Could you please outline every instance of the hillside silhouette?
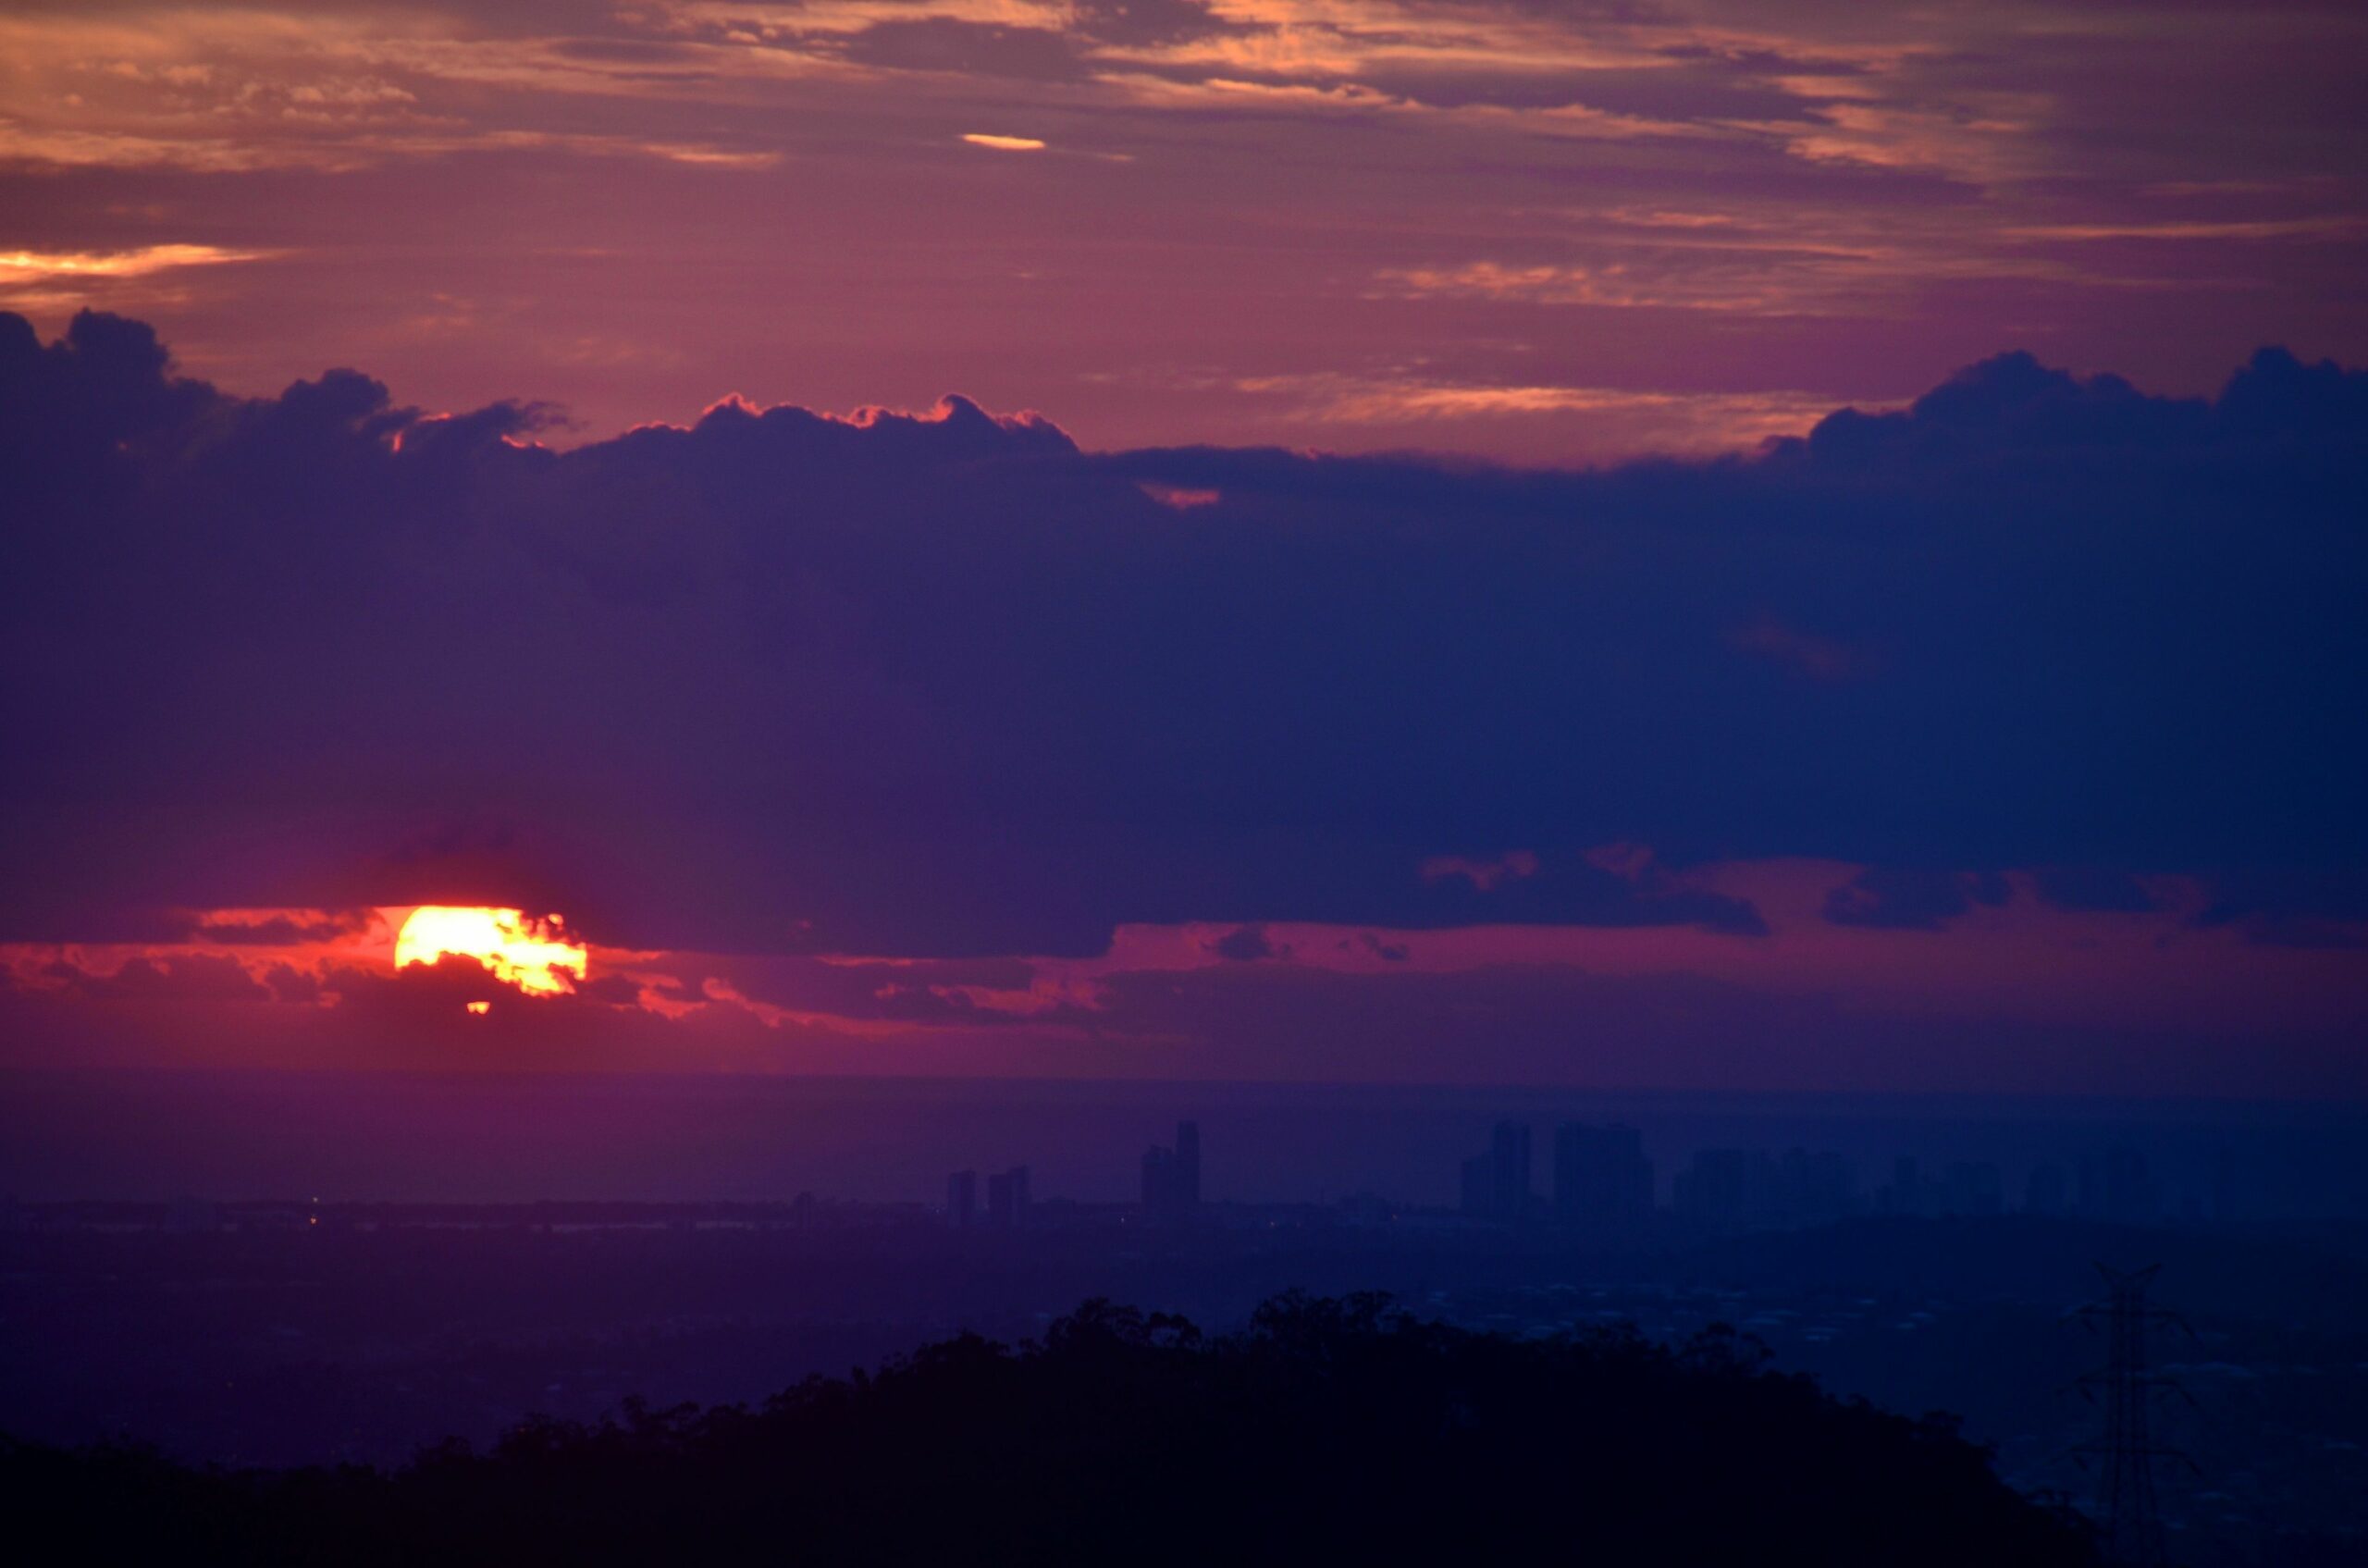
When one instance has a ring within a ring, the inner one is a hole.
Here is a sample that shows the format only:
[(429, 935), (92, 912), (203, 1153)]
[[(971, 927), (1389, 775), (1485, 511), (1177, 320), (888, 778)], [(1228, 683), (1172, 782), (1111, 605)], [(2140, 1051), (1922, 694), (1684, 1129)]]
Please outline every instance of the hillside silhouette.
[(959, 1336), (849, 1379), (811, 1378), (758, 1407), (651, 1409), (635, 1401), (598, 1426), (530, 1419), (484, 1453), (448, 1442), (393, 1474), (358, 1467), (278, 1472), (197, 1470), (139, 1449), (64, 1450), (0, 1442), (0, 1482), (21, 1537), (75, 1543), (74, 1561), (405, 1563), (815, 1562), (1092, 1563), (1473, 1562), (1516, 1551), (1598, 1563), (2075, 1564), (2093, 1562), (2086, 1533), (2069, 1516), (2011, 1491), (1947, 1416), (1910, 1419), (1827, 1396), (1807, 1378), (1770, 1371), (1755, 1343), (1720, 1328), (1669, 1348), (1623, 1327), (1526, 1340), (1420, 1322), (1375, 1295), (1328, 1299), (1289, 1294), (1267, 1303), (1242, 1332), (1211, 1339), (1182, 1319), (1092, 1301), (1018, 1348)]

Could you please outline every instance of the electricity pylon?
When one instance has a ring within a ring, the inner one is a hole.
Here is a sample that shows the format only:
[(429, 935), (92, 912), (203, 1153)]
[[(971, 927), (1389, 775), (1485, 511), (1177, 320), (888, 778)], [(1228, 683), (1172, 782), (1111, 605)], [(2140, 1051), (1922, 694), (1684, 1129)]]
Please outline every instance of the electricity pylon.
[(2073, 1451), (2086, 1466), (2094, 1460), (2099, 1471), (2096, 1513), (2105, 1531), (2105, 1557), (2112, 1563), (2160, 1568), (2168, 1562), (2156, 1496), (2154, 1462), (2167, 1458), (2194, 1467), (2185, 1452), (2154, 1443), (2151, 1432), (2151, 1408), (2156, 1395), (2165, 1389), (2182, 1392), (2174, 1379), (2148, 1369), (2147, 1340), (2151, 1330), (2166, 1323), (2192, 1335), (2192, 1330), (2177, 1314), (2148, 1307), (2144, 1297), (2160, 1266), (2125, 1272), (2100, 1264), (2095, 1265), (2109, 1289), (2106, 1299), (2077, 1309), (2074, 1315), (2093, 1327), (2103, 1318), (2111, 1341), (2107, 1365), (2078, 1380), (2085, 1396), (2103, 1405), (2106, 1421), (2101, 1438)]

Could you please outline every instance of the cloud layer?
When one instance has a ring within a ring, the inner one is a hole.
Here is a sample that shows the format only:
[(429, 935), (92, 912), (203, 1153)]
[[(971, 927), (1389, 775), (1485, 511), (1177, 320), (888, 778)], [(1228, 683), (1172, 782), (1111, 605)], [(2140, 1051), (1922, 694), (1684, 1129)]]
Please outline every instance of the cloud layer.
[(337, 908), (435, 901), (550, 907), (617, 948), (894, 956), (1095, 955), (1118, 925), (1224, 922), (1241, 958), (1276, 921), (1413, 930), (1488, 924), (1684, 929), (1749, 942), (1763, 915), (1705, 868), (1802, 856), (1869, 868), (1824, 907), (1836, 923), (1933, 929), (2002, 898), (1996, 873), (2025, 868), (2067, 909), (2145, 907), (2136, 876), (2180, 875), (2213, 892), (2208, 920), (2291, 945), (2350, 942), (2363, 916), (2368, 688), (2368, 377), (2263, 350), (2212, 400), (2167, 400), (2008, 354), (1970, 367), (1897, 414), (1839, 413), (1753, 457), (1560, 473), (1226, 449), (1084, 452), (1054, 425), (950, 399), (926, 415), (718, 405), (691, 428), (651, 427), (561, 453), (535, 445), (533, 404), (424, 416), (347, 370), (248, 401), (175, 376), (147, 327), (86, 315), (56, 343), (0, 317), (0, 455), (10, 762), (0, 780), (0, 940), (142, 940), (172, 908)]

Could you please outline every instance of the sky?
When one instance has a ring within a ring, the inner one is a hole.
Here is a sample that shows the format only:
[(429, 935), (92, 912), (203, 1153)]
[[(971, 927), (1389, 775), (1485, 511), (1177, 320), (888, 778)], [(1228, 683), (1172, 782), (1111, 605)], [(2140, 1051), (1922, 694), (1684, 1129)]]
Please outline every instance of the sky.
[(85, 303), (155, 321), (193, 374), (265, 392), (331, 364), (360, 364), (428, 409), (531, 396), (565, 405), (580, 440), (654, 419), (685, 422), (725, 392), (818, 408), (926, 407), (951, 390), (999, 410), (1040, 408), (1092, 448), (1203, 442), (1369, 451), (1417, 446), (1544, 463), (1745, 447), (1844, 404), (1897, 404), (2002, 348), (2198, 395), (2263, 342), (2359, 363), (2368, 333), (2360, 65), (2368, 20), (2350, 3), (2065, 0), (1894, 6), (1801, 0), (819, 0), (804, 5), (601, 3), (191, 6), (18, 0), (0, 22), (0, 301), (53, 328)]
[[(2358, 1098), (2368, 1093), (2368, 186), (2367, 21), (2349, 6), (1375, 4), (1373, 0), (828, 0), (809, 6), (10, 6), (0, 31), (0, 1066), (588, 1068)], [(529, 983), (460, 956), (399, 968), (396, 935), (420, 905), (518, 909), (520, 935), (584, 955)]]

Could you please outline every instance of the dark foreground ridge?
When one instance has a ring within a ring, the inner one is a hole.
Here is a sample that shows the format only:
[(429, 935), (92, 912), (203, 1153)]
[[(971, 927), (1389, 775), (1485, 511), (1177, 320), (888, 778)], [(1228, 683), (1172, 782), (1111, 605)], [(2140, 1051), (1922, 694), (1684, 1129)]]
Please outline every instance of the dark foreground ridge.
[(198, 1471), (142, 1451), (0, 1444), (0, 1486), (19, 1538), (75, 1542), (74, 1561), (404, 1563), (862, 1562), (994, 1563), (1451, 1562), (1541, 1549), (1597, 1563), (2070, 1564), (2093, 1562), (2086, 1533), (2071, 1517), (2015, 1494), (1947, 1417), (1906, 1418), (1830, 1398), (1807, 1378), (1768, 1371), (1757, 1345), (1720, 1328), (1671, 1349), (1622, 1327), (1531, 1340), (1416, 1321), (1375, 1294), (1326, 1300), (1292, 1293), (1267, 1303), (1243, 1333), (1207, 1339), (1185, 1320), (1092, 1301), (1017, 1349), (965, 1335), (845, 1380), (812, 1378), (757, 1407), (626, 1409), (597, 1426), (532, 1419), (482, 1454), (456, 1442), (427, 1451), (403, 1470)]

